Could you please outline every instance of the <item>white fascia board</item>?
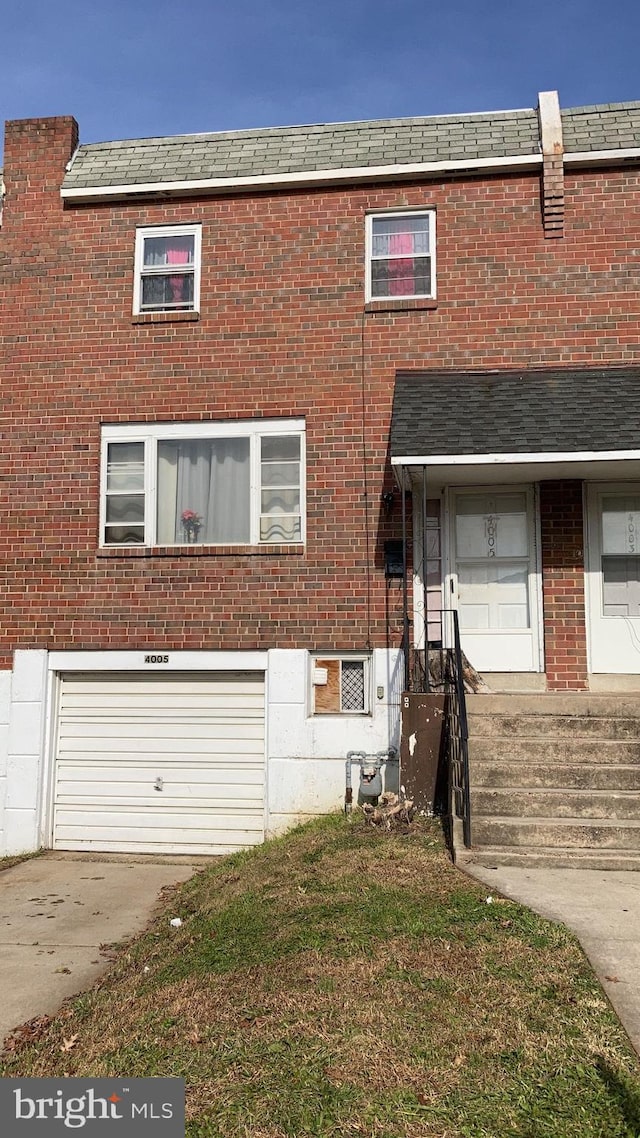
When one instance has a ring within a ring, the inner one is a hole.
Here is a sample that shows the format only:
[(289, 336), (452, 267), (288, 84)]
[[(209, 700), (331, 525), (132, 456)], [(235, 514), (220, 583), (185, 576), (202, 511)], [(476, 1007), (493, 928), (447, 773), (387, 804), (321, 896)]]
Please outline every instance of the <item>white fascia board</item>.
[(113, 185), (61, 189), (61, 199), (71, 201), (117, 198), (125, 196), (157, 194), (180, 195), (214, 192), (277, 188), (281, 186), (391, 179), (471, 171), (488, 172), (514, 168), (538, 168), (542, 163), (542, 154), (530, 154), (463, 160), (332, 169), (239, 177)]
[(445, 455), (413, 455), (392, 457), (391, 466), (452, 466), (475, 465), (479, 466), (533, 463), (586, 462), (636, 460), (640, 459), (640, 450), (621, 451), (552, 452), (526, 452), (511, 454), (467, 454)]
[(565, 153), (563, 157), (564, 165), (580, 164), (584, 165), (599, 164), (608, 164), (631, 160), (640, 160), (640, 147), (632, 147), (632, 148), (595, 151)]
[(267, 667), (267, 651), (175, 651), (154, 646), (145, 651), (54, 651), (49, 653), (48, 662), (49, 671), (68, 672), (73, 671), (96, 672), (135, 671), (146, 675), (165, 672), (188, 671), (265, 671)]

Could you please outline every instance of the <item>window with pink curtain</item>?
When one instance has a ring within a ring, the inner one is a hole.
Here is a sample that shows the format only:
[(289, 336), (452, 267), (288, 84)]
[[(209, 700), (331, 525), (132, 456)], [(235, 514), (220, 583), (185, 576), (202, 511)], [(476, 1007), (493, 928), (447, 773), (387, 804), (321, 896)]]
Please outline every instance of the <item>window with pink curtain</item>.
[(141, 233), (141, 249), (138, 262), (139, 282), (139, 312), (154, 311), (193, 310), (195, 306), (196, 238), (194, 226), (184, 230), (169, 231), (165, 234), (156, 229)]
[(392, 214), (371, 217), (370, 295), (372, 299), (407, 297), (429, 297), (433, 295), (431, 241), (432, 215), (431, 211), (423, 213)]

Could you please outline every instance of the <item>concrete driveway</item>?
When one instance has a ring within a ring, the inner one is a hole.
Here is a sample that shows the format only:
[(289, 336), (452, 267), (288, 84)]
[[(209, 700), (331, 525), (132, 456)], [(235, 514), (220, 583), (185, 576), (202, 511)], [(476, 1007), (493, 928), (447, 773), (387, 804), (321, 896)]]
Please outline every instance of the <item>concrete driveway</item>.
[(207, 859), (158, 859), (142, 856), (50, 853), (0, 871), (0, 1041), (4, 1040), (13, 1028), (39, 1015), (55, 1013), (64, 999), (91, 986), (109, 965), (109, 955), (103, 949), (144, 929), (152, 916), (162, 888), (187, 880)]

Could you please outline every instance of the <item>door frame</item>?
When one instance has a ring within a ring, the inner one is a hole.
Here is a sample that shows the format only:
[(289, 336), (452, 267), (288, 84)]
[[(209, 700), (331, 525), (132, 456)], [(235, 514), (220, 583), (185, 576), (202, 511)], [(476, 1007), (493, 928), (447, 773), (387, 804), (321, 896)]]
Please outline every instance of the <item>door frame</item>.
[(594, 634), (595, 621), (601, 616), (602, 590), (602, 579), (601, 498), (608, 493), (615, 494), (629, 492), (640, 493), (640, 480), (621, 481), (593, 481), (585, 482), (584, 491), (584, 519), (585, 525), (584, 548), (585, 600), (585, 613), (588, 671), (596, 675), (618, 674), (623, 675), (640, 675), (640, 667), (634, 672), (626, 668), (620, 671), (607, 667), (600, 666), (594, 657), (597, 650)]

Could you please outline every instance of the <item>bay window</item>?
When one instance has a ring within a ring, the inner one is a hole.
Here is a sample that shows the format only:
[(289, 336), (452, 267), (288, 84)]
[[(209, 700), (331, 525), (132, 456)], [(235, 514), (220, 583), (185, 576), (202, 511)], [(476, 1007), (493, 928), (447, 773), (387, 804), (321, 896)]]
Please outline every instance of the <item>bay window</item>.
[(214, 545), (299, 543), (303, 542), (304, 465), (304, 423), (300, 420), (264, 420), (259, 422), (133, 425), (104, 427), (103, 431), (102, 545), (173, 545), (200, 544)]

